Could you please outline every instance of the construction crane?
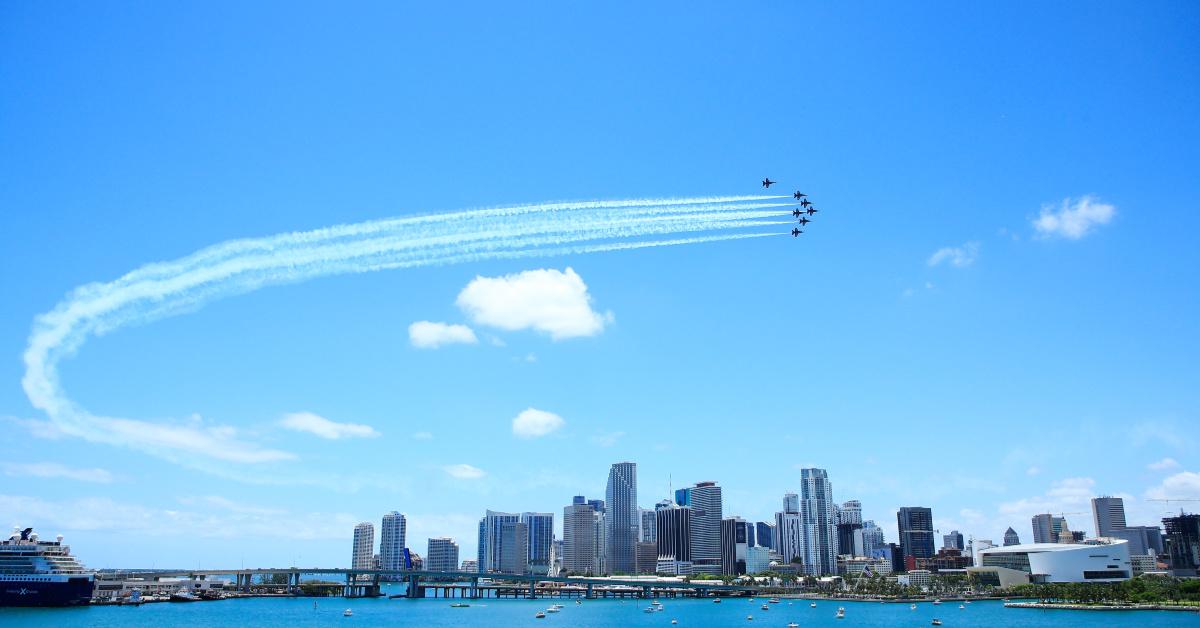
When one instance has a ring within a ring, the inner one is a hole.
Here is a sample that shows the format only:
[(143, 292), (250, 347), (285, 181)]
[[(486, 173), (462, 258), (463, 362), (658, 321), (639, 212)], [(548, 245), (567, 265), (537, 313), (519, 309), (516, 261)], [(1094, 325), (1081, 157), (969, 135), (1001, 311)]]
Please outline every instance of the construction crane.
[[(1194, 498), (1165, 498), (1161, 499), (1150, 499), (1144, 500), (1150, 502), (1160, 502), (1164, 503), (1177, 502), (1200, 502), (1200, 499)], [(1181, 506), (1180, 513), (1181, 516), (1185, 514)], [(1164, 514), (1172, 514), (1170, 510)]]

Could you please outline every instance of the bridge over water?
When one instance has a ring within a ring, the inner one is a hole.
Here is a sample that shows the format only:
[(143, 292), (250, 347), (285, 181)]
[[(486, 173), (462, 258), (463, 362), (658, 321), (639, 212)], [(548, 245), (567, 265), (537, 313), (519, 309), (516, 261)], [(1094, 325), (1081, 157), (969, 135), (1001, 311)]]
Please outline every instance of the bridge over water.
[[(172, 577), (203, 578), (232, 575), (239, 591), (250, 592), (254, 578), (286, 576), (286, 589), (299, 591), (304, 576), (330, 576), (343, 582), (335, 584), (346, 597), (379, 596), (382, 581), (407, 583), (407, 598), (424, 598), (427, 587), (441, 588), (444, 595), (451, 596), (455, 594), (475, 599), (490, 589), (501, 595), (504, 590), (515, 596), (523, 594), (530, 598), (552, 595), (575, 595), (588, 598), (612, 595), (643, 597), (652, 597), (662, 594), (696, 596), (735, 595), (758, 592), (756, 586), (728, 585), (719, 581), (703, 580), (690, 582), (644, 578), (551, 576), (531, 574), (507, 574), (452, 571), (309, 568), (278, 568), (130, 571), (107, 572), (97, 575), (98, 580), (142, 578), (149, 580)], [(490, 584), (481, 584), (481, 580), (488, 580)]]

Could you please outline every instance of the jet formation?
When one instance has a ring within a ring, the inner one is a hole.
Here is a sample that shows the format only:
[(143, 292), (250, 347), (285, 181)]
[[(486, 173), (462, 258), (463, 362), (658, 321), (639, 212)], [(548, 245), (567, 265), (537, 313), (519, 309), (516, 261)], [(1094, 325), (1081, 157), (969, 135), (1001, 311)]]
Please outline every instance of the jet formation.
[[(798, 190), (793, 193), (793, 198), (799, 202), (800, 207), (794, 209), (791, 213), (797, 220), (800, 226), (804, 226), (813, 221), (809, 219), (820, 211), (814, 205), (808, 198), (807, 194)], [(766, 177), (761, 183), (764, 188), (768, 188), (772, 185), (779, 182), (773, 181)], [(798, 227), (796, 227), (791, 230), (792, 237), (797, 237), (805, 232)]]

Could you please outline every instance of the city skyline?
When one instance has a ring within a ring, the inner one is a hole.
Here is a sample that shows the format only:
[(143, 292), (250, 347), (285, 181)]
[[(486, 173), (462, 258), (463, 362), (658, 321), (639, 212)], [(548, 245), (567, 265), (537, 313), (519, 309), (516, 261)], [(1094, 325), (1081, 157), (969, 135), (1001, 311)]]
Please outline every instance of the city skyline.
[[(1035, 514), (1089, 513), (1092, 497), (1121, 496), (1131, 544), (1181, 505), (1151, 499), (1200, 497), (1200, 328), (1195, 165), (1200, 145), (1198, 7), (1188, 4), (1036, 7), (990, 6), (773, 5), (770, 21), (754, 8), (639, 6), (636, 21), (596, 5), (551, 12), (525, 7), (366, 4), (359, 10), (265, 2), (214, 7), (7, 4), (0, 12), (0, 73), (11, 95), (0, 102), (0, 479), (0, 522), (65, 536), (89, 567), (338, 564), (350, 559), (354, 525), (370, 521), (378, 548), (384, 513), (405, 513), (405, 543), (420, 554), (429, 538), (454, 537), (462, 560), (478, 556), (479, 521), (488, 508), (517, 516), (490, 531), (514, 539), (521, 513), (553, 514), (557, 527), (574, 495), (606, 500), (612, 463), (637, 462), (637, 498), (621, 519), (708, 479), (721, 488), (722, 517), (771, 524), (790, 490), (802, 527), (803, 468), (827, 471), (832, 505), (859, 500), (862, 514), (895, 543), (899, 507), (930, 507), (933, 529), (1001, 543), (1009, 526), (1029, 543)], [(801, 237), (788, 236), (797, 189), (821, 209)], [(1093, 516), (1066, 514), (1070, 531), (1092, 532)], [(756, 226), (737, 229), (718, 217), (733, 215)], [(835, 531), (853, 544), (856, 523)], [(539, 522), (523, 523), (535, 546)]]

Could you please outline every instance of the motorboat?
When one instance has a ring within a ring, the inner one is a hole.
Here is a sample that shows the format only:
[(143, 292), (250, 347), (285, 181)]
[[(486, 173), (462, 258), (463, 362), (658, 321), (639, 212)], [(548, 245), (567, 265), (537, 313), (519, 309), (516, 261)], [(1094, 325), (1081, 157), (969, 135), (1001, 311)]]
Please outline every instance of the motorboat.
[(346, 617), (350, 617), (353, 615), (353, 611), (348, 608), (343, 611), (343, 616)]
[(845, 615), (845, 611), (844, 607), (839, 607), (836, 614), (836, 619), (844, 619)]
[(714, 598), (713, 601), (713, 603), (721, 603), (721, 598)]
[(778, 598), (770, 598), (767, 603), (774, 604), (778, 604), (780, 603), (780, 599)]
[(542, 619), (546, 617), (546, 616), (545, 612), (539, 611), (535, 614), (535, 618)]
[(810, 608), (816, 608), (817, 606), (816, 602), (811, 602), (810, 604)]
[(935, 618), (931, 620), (931, 625), (937, 626), (941, 626), (942, 622), (939, 618)]
[(936, 599), (931, 603), (934, 605), (938, 605), (942, 604), (942, 601), (940, 599)]
[(965, 605), (964, 604), (960, 604), (959, 609), (965, 609)]
[(910, 604), (910, 610), (914, 610), (914, 612), (917, 608), (917, 606), (914, 602), (914, 604)]
[(452, 608), (466, 608), (470, 606), (470, 604), (464, 603), (453, 603), (449, 606)]
[(769, 605), (764, 603), (765, 604), (762, 604), (760, 608), (765, 611), (768, 610), (769, 610)]

